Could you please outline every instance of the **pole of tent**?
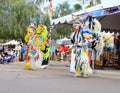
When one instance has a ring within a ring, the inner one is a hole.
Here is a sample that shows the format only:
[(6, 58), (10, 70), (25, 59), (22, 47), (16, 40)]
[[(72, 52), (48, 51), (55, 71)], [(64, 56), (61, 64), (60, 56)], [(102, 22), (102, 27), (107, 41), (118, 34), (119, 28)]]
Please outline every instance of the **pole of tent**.
[[(50, 24), (49, 29), (49, 33), (50, 39), (49, 37), (50, 42), (49, 42), (51, 45), (51, 40), (52, 40), (51, 36), (52, 30), (52, 16), (53, 12), (52, 7), (52, 0), (49, 0), (49, 9), (50, 7), (49, 14), (49, 18)], [(49, 56), (49, 60), (50, 62), (50, 58)]]
[(49, 30), (50, 40), (51, 42), (51, 38), (52, 26), (51, 28), (52, 24), (52, 16), (53, 12), (52, 7), (52, 0), (49, 0), (50, 6), (50, 8), (49, 12), (50, 10), (49, 14), (50, 26)]

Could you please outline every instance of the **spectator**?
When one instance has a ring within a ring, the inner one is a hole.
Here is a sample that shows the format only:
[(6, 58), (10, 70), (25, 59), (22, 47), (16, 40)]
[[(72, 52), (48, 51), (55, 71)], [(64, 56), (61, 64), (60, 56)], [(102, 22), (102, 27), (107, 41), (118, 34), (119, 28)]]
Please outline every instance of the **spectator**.
[(3, 59), (1, 55), (1, 51), (0, 53), (0, 63), (2, 63)]
[(63, 61), (63, 53), (62, 55), (63, 49), (63, 45), (59, 45), (57, 50), (58, 52), (59, 57), (60, 55), (60, 60)]
[(63, 50), (64, 54), (65, 58), (66, 57), (68, 52), (69, 52), (69, 48), (67, 44), (64, 44)]
[(55, 48), (52, 44), (50, 51), (50, 60), (54, 60), (55, 56)]
[(11, 62), (14, 62), (15, 57), (15, 53), (11, 47), (9, 54), (11, 57)]
[(24, 57), (23, 57), (25, 53), (25, 48), (22, 44), (21, 46), (21, 52), (20, 57), (20, 61), (24, 61)]
[(11, 57), (8, 52), (4, 53), (3, 51), (1, 54), (3, 60), (3, 64), (7, 64), (11, 61)]
[(16, 61), (19, 61), (21, 52), (21, 47), (19, 43), (15, 48), (16, 52)]
[(0, 45), (0, 52), (3, 52), (3, 47), (4, 46)]
[(117, 46), (116, 53), (117, 51), (118, 57), (118, 68), (120, 71), (120, 35), (118, 35)]

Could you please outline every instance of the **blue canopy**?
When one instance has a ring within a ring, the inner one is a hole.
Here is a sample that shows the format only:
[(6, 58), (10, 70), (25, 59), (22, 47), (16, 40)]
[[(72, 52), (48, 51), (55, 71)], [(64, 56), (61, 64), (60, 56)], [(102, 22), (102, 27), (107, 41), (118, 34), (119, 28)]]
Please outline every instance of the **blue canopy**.
[(85, 13), (80, 16), (83, 18), (85, 18), (85, 15), (87, 17), (89, 15), (93, 17), (98, 17), (103, 16), (110, 15), (118, 13), (120, 13), (120, 6), (114, 6), (116, 7), (105, 8), (93, 11)]

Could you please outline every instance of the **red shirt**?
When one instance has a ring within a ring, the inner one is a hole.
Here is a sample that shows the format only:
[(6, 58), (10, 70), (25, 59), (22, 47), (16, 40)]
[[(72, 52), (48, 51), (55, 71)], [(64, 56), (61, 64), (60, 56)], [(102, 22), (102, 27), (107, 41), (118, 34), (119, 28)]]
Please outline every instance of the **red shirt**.
[(63, 47), (62, 46), (58, 46), (58, 51), (61, 52), (63, 51)]
[(67, 45), (66, 44), (63, 48), (63, 52), (68, 52), (69, 49)]

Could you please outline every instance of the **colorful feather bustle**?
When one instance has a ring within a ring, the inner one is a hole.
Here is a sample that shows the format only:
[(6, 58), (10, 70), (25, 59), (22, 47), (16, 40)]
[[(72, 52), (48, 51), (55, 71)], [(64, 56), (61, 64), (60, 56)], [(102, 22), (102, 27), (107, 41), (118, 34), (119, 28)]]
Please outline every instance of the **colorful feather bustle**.
[(30, 28), (28, 27), (26, 28), (27, 34), (26, 34), (24, 39), (26, 43), (27, 42), (29, 41), (30, 33)]
[(37, 35), (41, 35), (45, 41), (46, 38), (47, 40), (48, 30), (47, 32), (47, 27), (41, 24), (37, 27), (36, 34)]
[[(27, 33), (24, 39), (25, 39), (25, 42), (27, 42), (29, 46), (28, 53), (28, 59), (24, 65), (25, 69), (37, 70), (38, 67), (37, 66), (38, 64), (40, 68), (40, 65), (43, 59), (47, 59), (49, 56), (50, 52), (50, 48), (48, 43), (49, 39), (48, 41), (47, 36), (48, 34), (47, 27), (41, 24), (37, 26), (39, 27), (36, 28), (33, 24), (31, 25), (26, 29)], [(42, 55), (41, 57), (39, 56)]]
[(76, 71), (75, 72), (76, 76), (79, 76), (81, 74), (80, 67), (80, 62), (77, 62), (76, 67)]
[(86, 41), (91, 41), (93, 38), (93, 34), (90, 30), (84, 29), (83, 32), (83, 36)]

